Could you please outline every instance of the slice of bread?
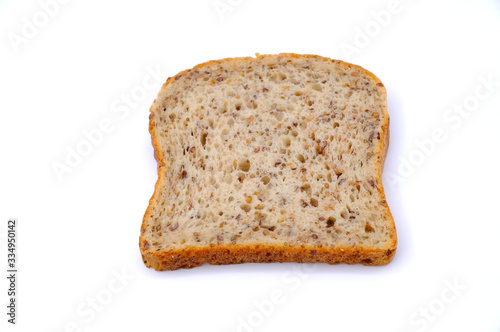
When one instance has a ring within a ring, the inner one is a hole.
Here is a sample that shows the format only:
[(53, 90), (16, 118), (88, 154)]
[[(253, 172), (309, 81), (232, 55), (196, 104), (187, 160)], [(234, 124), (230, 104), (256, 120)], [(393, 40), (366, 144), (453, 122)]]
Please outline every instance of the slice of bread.
[(140, 246), (144, 263), (157, 270), (171, 270), (196, 267), (206, 262), (213, 264), (228, 264), (248, 262), (314, 262), (383, 265), (391, 261), (395, 252), (397, 240), (395, 225), (385, 198), (381, 175), (389, 138), (389, 118), (386, 108), (386, 91), (380, 80), (371, 73), (358, 66), (318, 56), (289, 54), (269, 55), (257, 54), (256, 58), (237, 58), (206, 62), (168, 79), (151, 107), (149, 128), (158, 164), (158, 179), (142, 224)]

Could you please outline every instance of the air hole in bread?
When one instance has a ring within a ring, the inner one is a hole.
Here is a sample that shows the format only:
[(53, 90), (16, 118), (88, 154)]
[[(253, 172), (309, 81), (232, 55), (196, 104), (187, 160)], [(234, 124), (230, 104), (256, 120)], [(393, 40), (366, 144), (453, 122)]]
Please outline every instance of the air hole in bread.
[(206, 139), (208, 135), (207, 133), (203, 133), (200, 137), (200, 141), (203, 147), (205, 147), (206, 141)]
[(238, 181), (241, 183), (245, 180), (246, 176), (244, 173), (239, 173), (238, 176)]
[(366, 223), (365, 227), (365, 231), (366, 233), (370, 233), (375, 232), (375, 229), (368, 223)]
[(320, 84), (316, 83), (314, 84), (312, 84), (312, 88), (317, 91), (320, 91), (321, 93), (322, 89), (322, 88)]
[(332, 182), (332, 177), (330, 172), (329, 174), (328, 172), (327, 177), (328, 182), (332, 183), (330, 182)]
[(248, 213), (252, 208), (250, 205), (246, 204), (242, 204), (241, 206), (240, 204), (240, 208), (244, 211)]
[(286, 147), (290, 147), (291, 143), (291, 139), (289, 137), (285, 137), (283, 140), (283, 145)]
[(239, 163), (239, 169), (245, 172), (248, 172), (251, 166), (250, 161), (251, 160), (247, 159), (242, 161)]
[(300, 187), (301, 191), (308, 193), (312, 192), (311, 191), (311, 187), (310, 184), (307, 183), (305, 184)]
[(278, 109), (274, 115), (277, 120), (281, 122), (281, 120), (282, 122), (285, 116), (285, 113), (283, 111), (279, 110)]

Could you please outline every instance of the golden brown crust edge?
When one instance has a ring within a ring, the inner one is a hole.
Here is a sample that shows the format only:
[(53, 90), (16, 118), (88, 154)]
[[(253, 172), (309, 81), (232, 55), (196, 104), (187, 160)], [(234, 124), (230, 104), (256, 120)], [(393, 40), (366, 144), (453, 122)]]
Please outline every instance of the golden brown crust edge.
[[(393, 237), (392, 243), (385, 248), (376, 249), (359, 247), (332, 248), (324, 247), (319, 248), (303, 246), (281, 247), (262, 245), (223, 245), (211, 247), (190, 248), (166, 251), (151, 251), (144, 248), (146, 240), (142, 235), (146, 226), (146, 217), (151, 211), (155, 205), (161, 192), (160, 184), (166, 171), (162, 169), (169, 166), (165, 163), (165, 158), (159, 146), (158, 139), (153, 129), (151, 121), (149, 126), (155, 158), (158, 164), (158, 177), (153, 195), (150, 200), (143, 219), (139, 244), (143, 261), (148, 268), (153, 268), (158, 271), (175, 270), (182, 268), (192, 268), (207, 263), (214, 265), (237, 264), (241, 263), (288, 262), (302, 262), (336, 264), (340, 263), (351, 264), (359, 264), (376, 266), (385, 265), (392, 261), (397, 245), (397, 238), (395, 224), (385, 197), (382, 181), (382, 173), (389, 142), (389, 116), (385, 106), (384, 110), (385, 122), (382, 126), (381, 143), (378, 148), (379, 156), (377, 186), (383, 200), (382, 204), (389, 222), (389, 227)], [(364, 72), (377, 81), (386, 94), (385, 88), (379, 79), (374, 74), (359, 66), (338, 60), (334, 60), (316, 55), (302, 55), (291, 53), (281, 53), (277, 55), (261, 55), (257, 53), (257, 57), (270, 57), (287, 56), (297, 58), (315, 58), (325, 61), (334, 61), (349, 67), (354, 67)], [(195, 69), (199, 69), (215, 63), (251, 60), (255, 59), (250, 57), (242, 57), (208, 61), (198, 65), (192, 69), (188, 69), (168, 78), (157, 95), (177, 77)], [(156, 99), (150, 109), (151, 114), (156, 103)]]
[(158, 271), (171, 270), (176, 270), (182, 268), (191, 268), (199, 266), (205, 263), (216, 265), (247, 263), (296, 262), (303, 263), (307, 262), (318, 263), (339, 264), (337, 263), (372, 265), (372, 266), (385, 265), (391, 261), (396, 249), (389, 248), (387, 249), (368, 249), (352, 247), (350, 248), (317, 248), (304, 246), (284, 247), (280, 247), (256, 244), (258, 245), (228, 245), (200, 248), (191, 248), (166, 252), (162, 251), (150, 252), (143, 252), (143, 259), (147, 267), (151, 267)]

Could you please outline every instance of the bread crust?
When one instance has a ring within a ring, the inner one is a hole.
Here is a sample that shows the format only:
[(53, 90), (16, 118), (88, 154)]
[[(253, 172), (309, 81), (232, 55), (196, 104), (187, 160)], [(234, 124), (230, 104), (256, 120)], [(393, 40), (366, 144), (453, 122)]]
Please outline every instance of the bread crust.
[[(341, 263), (370, 265), (374, 266), (385, 265), (392, 261), (397, 247), (397, 239), (396, 230), (393, 218), (386, 200), (382, 180), (382, 172), (389, 143), (389, 116), (385, 106), (383, 110), (382, 129), (380, 143), (375, 150), (379, 162), (376, 164), (377, 170), (377, 189), (382, 198), (381, 205), (385, 212), (389, 230), (393, 235), (389, 244), (384, 248), (350, 247), (313, 247), (304, 245), (286, 246), (273, 246), (257, 244), (252, 245), (232, 244), (211, 246), (172, 250), (150, 250), (145, 237), (146, 217), (151, 213), (158, 202), (163, 178), (168, 171), (168, 165), (164, 154), (159, 145), (159, 139), (153, 127), (151, 119), (153, 110), (156, 106), (157, 98), (151, 107), (149, 131), (151, 135), (155, 158), (158, 164), (158, 177), (153, 195), (150, 200), (143, 219), (139, 244), (143, 260), (147, 267), (160, 271), (184, 268), (192, 268), (207, 263), (215, 265), (268, 262), (303, 262), (336, 264)], [(354, 68), (365, 73), (375, 80), (382, 91), (386, 101), (386, 91), (384, 86), (374, 74), (359, 66), (338, 60), (334, 60), (316, 55), (302, 55), (291, 53), (281, 53), (277, 55), (261, 55), (257, 53), (256, 59), (270, 57), (314, 58), (323, 61), (332, 61), (350, 68)], [(240, 57), (209, 61), (198, 65), (191, 69), (185, 70), (167, 79), (159, 93), (178, 77), (186, 74), (192, 70), (201, 69), (214, 64), (256, 60), (251, 57)]]

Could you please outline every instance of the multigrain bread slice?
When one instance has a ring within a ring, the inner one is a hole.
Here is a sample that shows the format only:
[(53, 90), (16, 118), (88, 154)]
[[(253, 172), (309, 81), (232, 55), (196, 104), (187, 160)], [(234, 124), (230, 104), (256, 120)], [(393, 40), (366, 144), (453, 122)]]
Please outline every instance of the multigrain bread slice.
[(389, 118), (386, 108), (386, 91), (379, 79), (359, 66), (318, 56), (289, 54), (269, 55), (257, 54), (256, 58), (234, 58), (204, 63), (168, 79), (151, 107), (149, 128), (158, 164), (158, 181), (143, 220), (140, 239), (140, 247), (144, 263), (157, 270), (171, 270), (196, 267), (206, 262), (213, 264), (228, 264), (248, 262), (314, 262), (383, 265), (391, 261), (395, 252), (397, 240), (395, 225), (386, 200), (382, 183), (382, 171), (389, 138)]

